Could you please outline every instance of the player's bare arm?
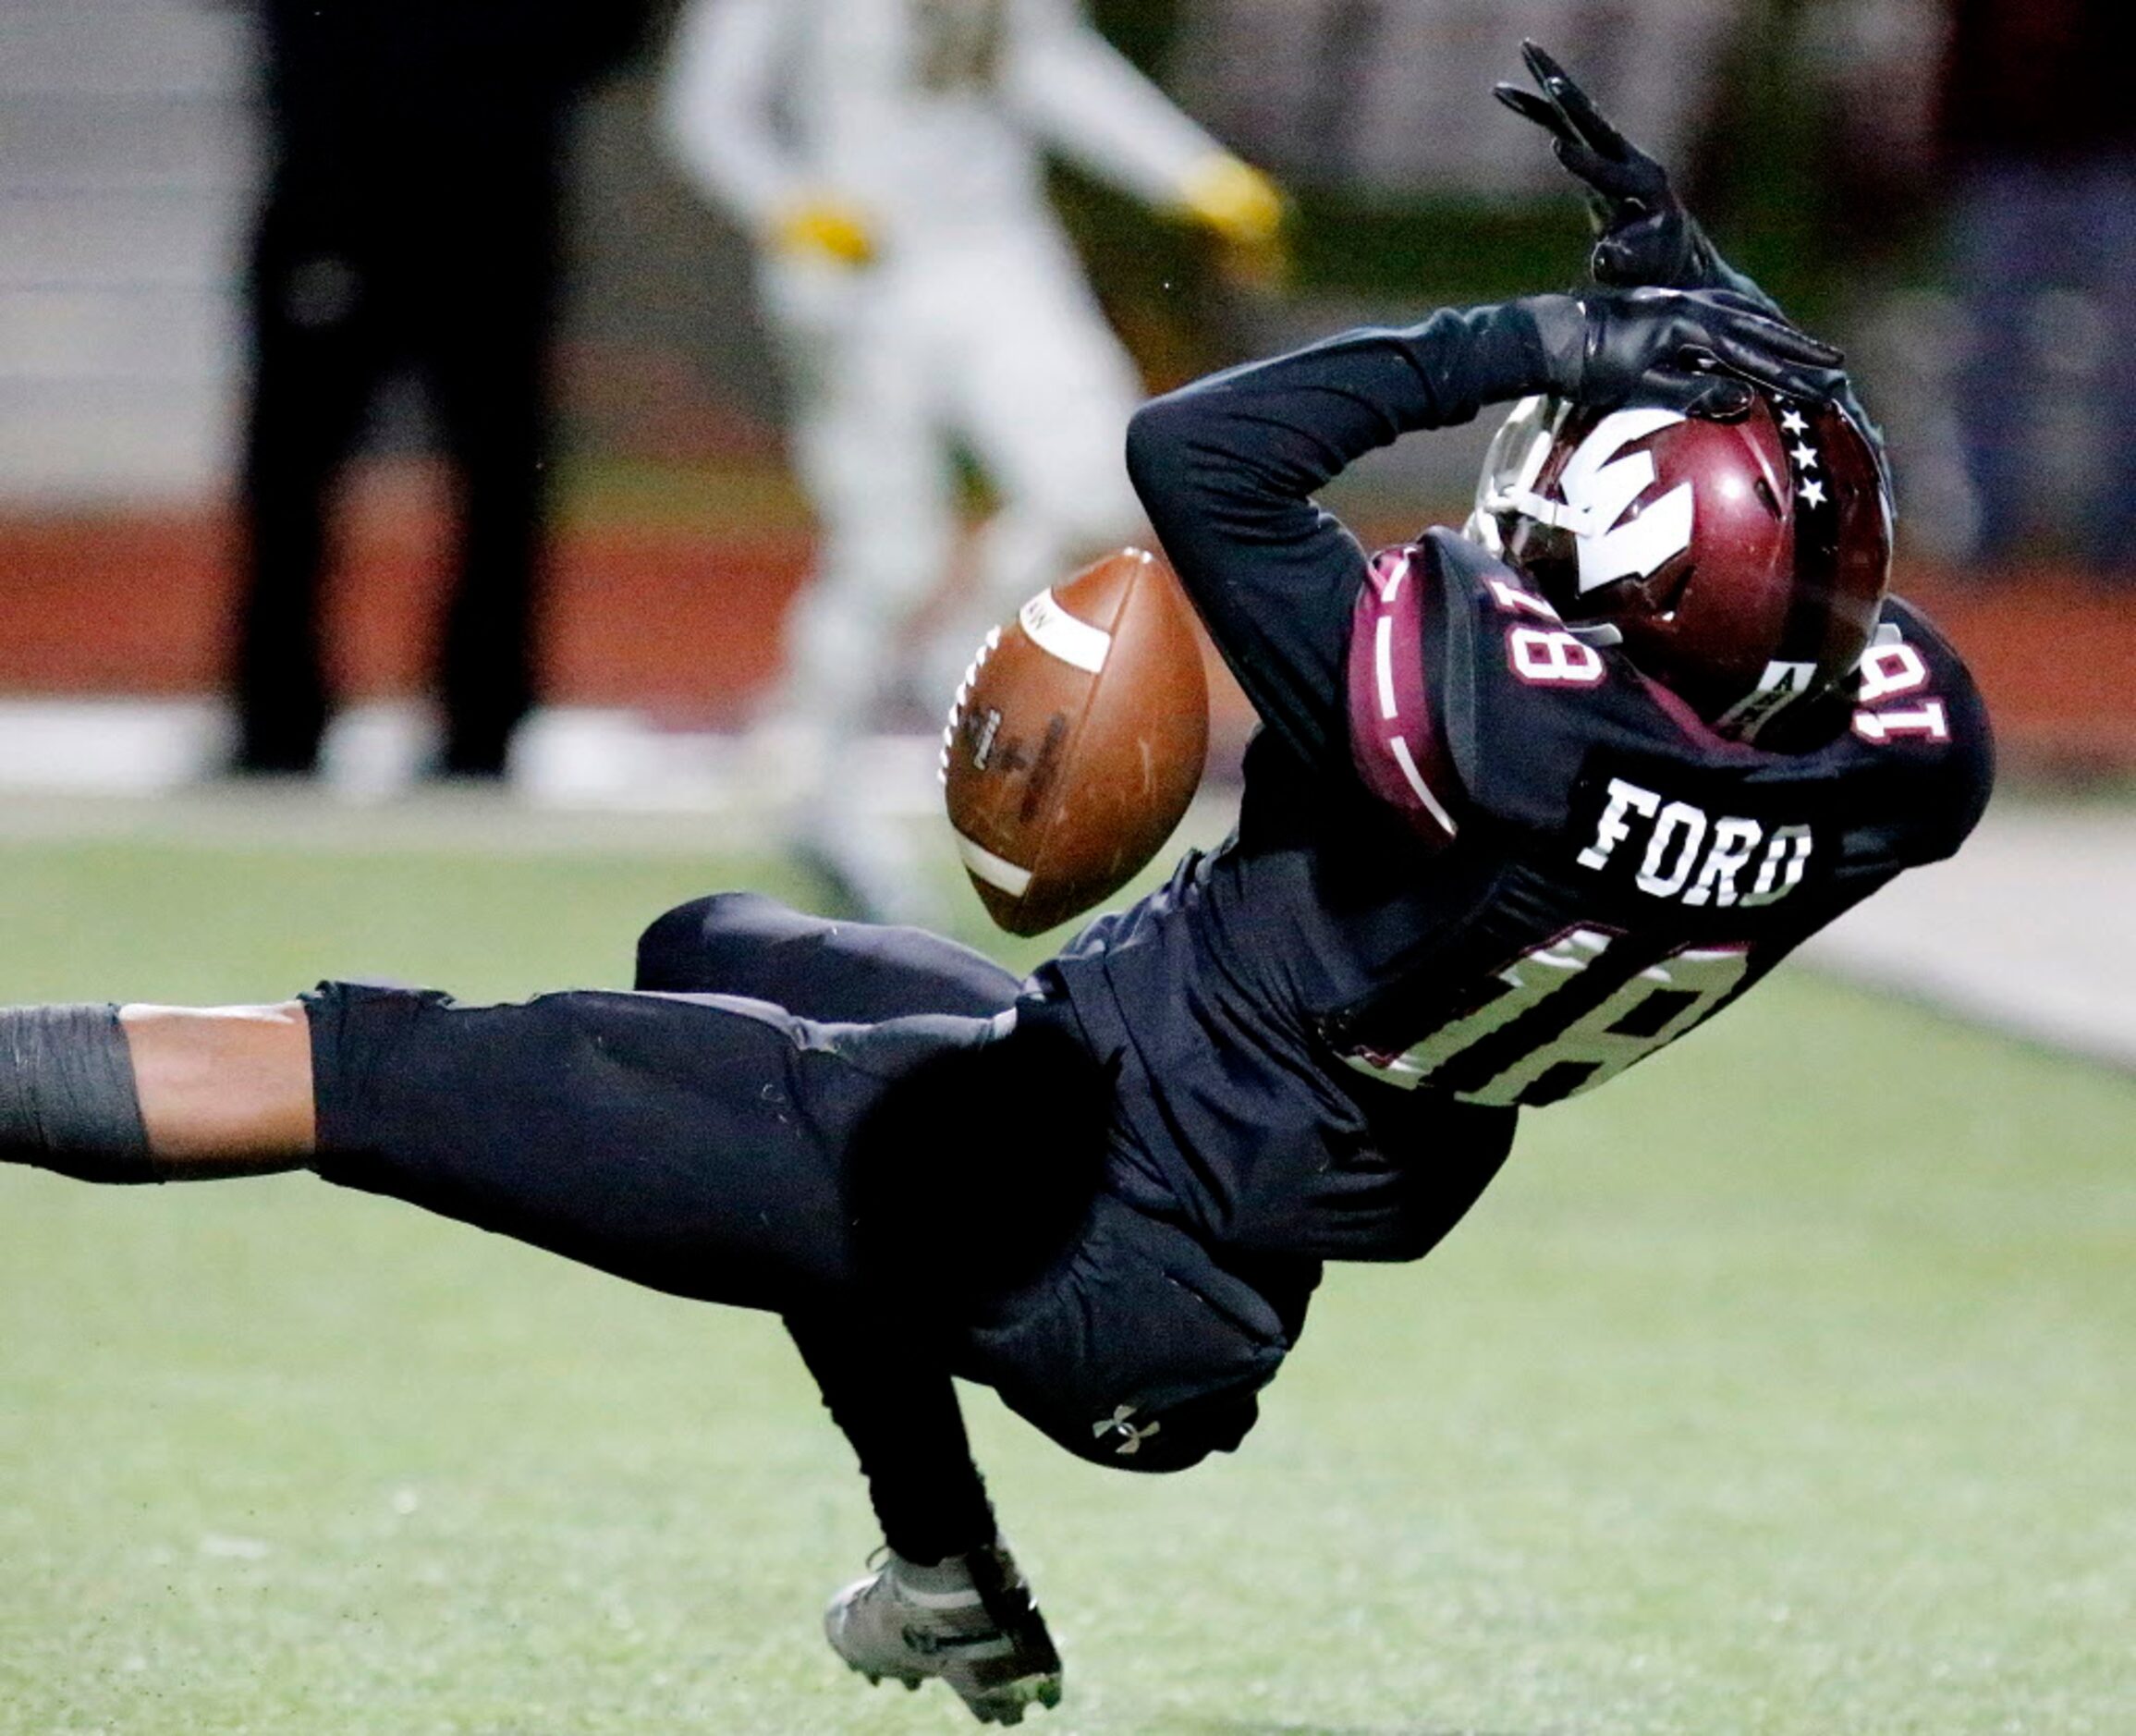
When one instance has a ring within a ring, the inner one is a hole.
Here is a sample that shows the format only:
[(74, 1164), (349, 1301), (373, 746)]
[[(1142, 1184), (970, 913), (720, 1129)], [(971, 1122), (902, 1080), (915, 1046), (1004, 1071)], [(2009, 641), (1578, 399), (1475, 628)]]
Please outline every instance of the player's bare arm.
[(135, 1003), (118, 1009), (151, 1161), (165, 1180), (182, 1180), (274, 1171), (301, 1166), (313, 1152), (315, 1129), (309, 1023), (301, 1003), (289, 1001), (271, 1005), (190, 1009)]
[(315, 1132), (309, 1026), (301, 1005), (293, 1001), (271, 1005), (190, 1009), (139, 1004), (0, 1009), (0, 1125), (6, 1128), (0, 1156), (91, 1179), (116, 1182), (207, 1180), (299, 1168), (312, 1153)]

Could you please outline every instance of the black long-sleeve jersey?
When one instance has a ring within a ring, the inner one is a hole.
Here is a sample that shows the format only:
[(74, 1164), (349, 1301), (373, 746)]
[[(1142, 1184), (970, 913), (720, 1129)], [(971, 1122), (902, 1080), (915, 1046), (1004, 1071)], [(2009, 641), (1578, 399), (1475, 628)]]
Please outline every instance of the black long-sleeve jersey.
[(1437, 1159), (1509, 1144), (1515, 1115), (1602, 1082), (1731, 1002), (1801, 940), (1906, 868), (1950, 854), (1978, 819), (1992, 778), (1988, 725), (1964, 666), (1919, 613), (1894, 599), (1863, 665), (1859, 704), (1814, 751), (1776, 753), (1722, 740), (1620, 654), (1575, 638), (1518, 573), (1443, 529), (1375, 560), (1312, 495), (1352, 460), (1406, 433), (1467, 422), (1483, 404), (1524, 396), (1543, 377), (1530, 326), (1516, 308), (1442, 312), (1412, 330), (1361, 332), (1201, 382), (1143, 408), (1129, 431), (1129, 468), (1162, 544), (1264, 726), (1249, 749), (1239, 825), (1220, 850), (1188, 857), (1162, 890), (1087, 927), (1037, 978), (1120, 1071), (1119, 1113), (1129, 1138), (1202, 1234), (1220, 1248), (1326, 1258), (1399, 1259), (1422, 1253), (1466, 1207), (1471, 1190), (1436, 1184)]

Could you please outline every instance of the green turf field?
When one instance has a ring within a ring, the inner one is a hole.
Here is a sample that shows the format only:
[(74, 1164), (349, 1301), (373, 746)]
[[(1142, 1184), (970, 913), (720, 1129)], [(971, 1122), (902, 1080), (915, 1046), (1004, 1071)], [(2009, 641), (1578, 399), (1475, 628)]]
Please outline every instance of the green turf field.
[[(1795, 977), (1593, 1098), (1533, 1118), (1510, 1171), (1448, 1245), (1419, 1267), (1337, 1272), (1244, 1453), (1176, 1480), (1141, 1480), (1077, 1464), (979, 1398), (974, 1428), (1005, 1515), (1068, 1654), (1068, 1704), (1025, 1728), (1126, 1736), (1568, 1736), (1568, 1732), (1806, 1736), (2136, 1731), (2136, 1083)], [(0, 1731), (365, 1736), (924, 1731), (973, 1728), (944, 1691), (870, 1690), (837, 1666), (816, 1633), (819, 1604), (874, 1541), (845, 1451), (772, 1325), (666, 1300), (401, 1207), (291, 1177), (192, 1190), (100, 1191), (17, 1171), (0, 1175)], [(421, 977), (481, 996), (623, 979), (635, 927), (670, 899), (732, 877), (778, 886), (775, 863), (529, 851), (505, 858), (357, 845), (333, 850), (124, 841), (0, 844), (0, 996), (272, 997), (329, 972)]]

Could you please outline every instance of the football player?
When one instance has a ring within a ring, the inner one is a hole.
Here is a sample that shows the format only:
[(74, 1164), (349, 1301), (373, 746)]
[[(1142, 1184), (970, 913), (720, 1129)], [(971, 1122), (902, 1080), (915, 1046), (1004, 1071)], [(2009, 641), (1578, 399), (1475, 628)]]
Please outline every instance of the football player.
[[(671, 1292), (784, 1314), (867, 1475), (889, 1553), (829, 1608), (831, 1644), (869, 1678), (944, 1679), (985, 1722), (1058, 1697), (1060, 1664), (970, 1461), (950, 1376), (978, 1379), (1071, 1452), (1126, 1470), (1173, 1471), (1240, 1443), (1327, 1260), (1411, 1261), (1450, 1230), (1503, 1163), (1520, 1116), (1601, 1084), (1731, 1004), (1803, 938), (1908, 868), (1951, 853), (1976, 821), (1991, 779), (1985, 718), (1964, 667), (1922, 615), (1884, 593), (1890, 523), (1878, 449), (1826, 348), (1795, 330), (1721, 263), (1652, 163), (1618, 138), (1553, 61), (1528, 51), (1541, 92), (1507, 92), (1602, 203), (1595, 286), (1349, 336), (1208, 379), (1137, 413), (1129, 466), (1178, 571), (1260, 713), (1237, 833), (1131, 908), (1100, 918), (1022, 984), (969, 950), (915, 931), (825, 924), (748, 894), (707, 899), (664, 915), (641, 940), (636, 992), (571, 992), (509, 1006), (459, 1006), (439, 994), (330, 983), (277, 1007), (202, 1010), (101, 1006), (16, 1009), (0, 1018), (0, 1151), (98, 1181), (159, 1181), (298, 1167), (482, 1225)], [(1489, 404), (1512, 404), (1469, 523), (1371, 556), (1312, 496), (1347, 463), (1408, 433), (1463, 422)]]
[[(1119, 432), (1143, 395), (1133, 365), (1093, 299), (1044, 186), (1045, 154), (1062, 153), (1129, 195), (1250, 251), (1275, 244), (1284, 207), (1275, 188), (1178, 110), (1083, 18), (1079, 0), (691, 0), (677, 30), (664, 96), (667, 128), (682, 167), (759, 244), (761, 300), (783, 350), (793, 399), (793, 457), (821, 521), (817, 569), (788, 619), (782, 682), (765, 707), (756, 747), (790, 801), (794, 842), (858, 912), (911, 919), (922, 898), (897, 830), (872, 825), (854, 801), (849, 749), (901, 679), (944, 703), (984, 629), (1078, 559), (1125, 540), (1141, 520), (1120, 458)], [(906, 642), (954, 561), (958, 528), (955, 458), (974, 458), (1000, 503), (973, 544), (974, 584), (919, 645)]]

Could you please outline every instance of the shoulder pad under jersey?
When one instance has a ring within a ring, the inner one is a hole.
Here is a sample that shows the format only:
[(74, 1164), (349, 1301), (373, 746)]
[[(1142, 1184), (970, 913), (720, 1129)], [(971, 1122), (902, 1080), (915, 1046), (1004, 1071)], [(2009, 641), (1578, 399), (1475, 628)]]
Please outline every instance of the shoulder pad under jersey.
[(1444, 679), (1436, 651), (1445, 635), (1445, 609), (1436, 559), (1427, 543), (1384, 550), (1372, 558), (1355, 605), (1348, 658), (1347, 693), (1353, 762), (1366, 789), (1402, 816), (1413, 832), (1430, 847), (1443, 847), (1458, 837), (1462, 797), (1440, 722), (1437, 686)]

